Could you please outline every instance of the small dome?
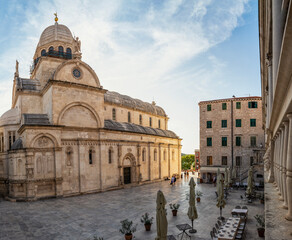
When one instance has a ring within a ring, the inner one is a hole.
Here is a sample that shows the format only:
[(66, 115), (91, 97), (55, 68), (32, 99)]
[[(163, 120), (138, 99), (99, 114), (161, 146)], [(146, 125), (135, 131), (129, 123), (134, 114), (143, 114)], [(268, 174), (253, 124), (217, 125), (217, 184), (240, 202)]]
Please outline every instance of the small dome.
[(19, 112), (17, 108), (12, 108), (14, 109), (11, 109), (4, 113), (0, 118), (0, 126), (14, 124), (19, 124), (20, 122), (20, 116)]
[(72, 34), (68, 27), (64, 25), (60, 24), (59, 24), (56, 22), (55, 24), (48, 27), (42, 32), (38, 45), (38, 47), (45, 45), (48, 43), (55, 41), (60, 41), (72, 44), (74, 39), (73, 40)]

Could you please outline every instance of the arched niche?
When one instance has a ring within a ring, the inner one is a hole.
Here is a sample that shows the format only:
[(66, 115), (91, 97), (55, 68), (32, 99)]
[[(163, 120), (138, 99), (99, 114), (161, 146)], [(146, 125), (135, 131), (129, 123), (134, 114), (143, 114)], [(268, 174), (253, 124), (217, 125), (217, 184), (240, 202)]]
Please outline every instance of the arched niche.
[(100, 127), (100, 120), (97, 114), (92, 107), (84, 103), (73, 103), (68, 105), (62, 110), (62, 111), (58, 119), (58, 124), (61, 125), (69, 126), (74, 127), (81, 127), (96, 128)]

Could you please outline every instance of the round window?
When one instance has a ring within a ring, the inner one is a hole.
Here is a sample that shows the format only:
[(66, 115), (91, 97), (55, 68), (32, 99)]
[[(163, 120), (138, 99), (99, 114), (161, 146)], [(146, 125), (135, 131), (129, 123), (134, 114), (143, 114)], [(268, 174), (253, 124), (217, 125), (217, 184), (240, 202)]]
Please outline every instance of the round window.
[(75, 68), (73, 71), (73, 76), (78, 79), (81, 77), (81, 73), (80, 70)]

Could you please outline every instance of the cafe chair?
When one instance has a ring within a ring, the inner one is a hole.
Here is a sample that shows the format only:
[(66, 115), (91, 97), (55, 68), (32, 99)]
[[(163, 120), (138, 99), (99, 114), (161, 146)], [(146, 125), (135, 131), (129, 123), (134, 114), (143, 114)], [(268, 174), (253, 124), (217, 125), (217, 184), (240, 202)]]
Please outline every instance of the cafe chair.
[(213, 231), (210, 231), (211, 239), (214, 240), (218, 240), (218, 238), (214, 236)]
[(241, 209), (241, 207), (240, 206), (236, 206), (235, 209)]
[(243, 206), (242, 209), (248, 209), (248, 207), (247, 206)]

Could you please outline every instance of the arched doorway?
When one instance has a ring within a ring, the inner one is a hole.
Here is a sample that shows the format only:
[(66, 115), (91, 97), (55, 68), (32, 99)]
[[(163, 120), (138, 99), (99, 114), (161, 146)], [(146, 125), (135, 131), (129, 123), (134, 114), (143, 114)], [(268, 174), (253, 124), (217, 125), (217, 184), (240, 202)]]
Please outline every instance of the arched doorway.
[(137, 182), (136, 175), (137, 177), (136, 170), (136, 161), (134, 155), (130, 153), (129, 153), (125, 155), (123, 159), (123, 172), (122, 170), (123, 178), (123, 184), (128, 184), (135, 183)]

